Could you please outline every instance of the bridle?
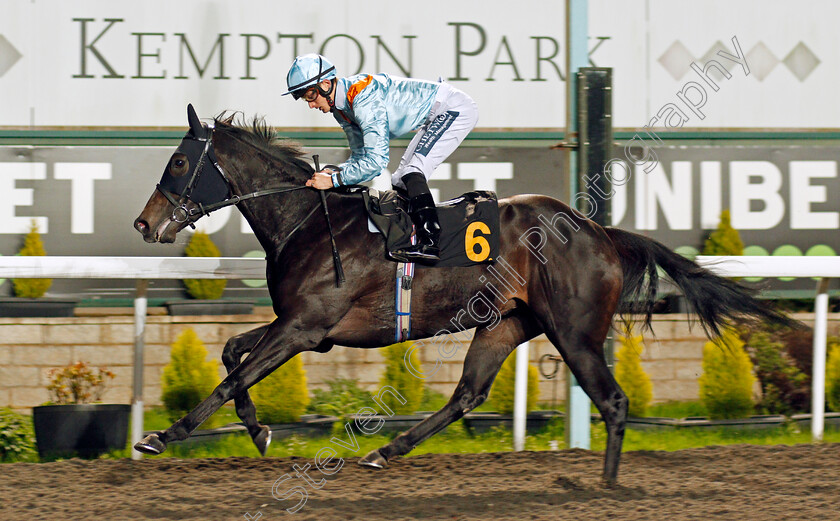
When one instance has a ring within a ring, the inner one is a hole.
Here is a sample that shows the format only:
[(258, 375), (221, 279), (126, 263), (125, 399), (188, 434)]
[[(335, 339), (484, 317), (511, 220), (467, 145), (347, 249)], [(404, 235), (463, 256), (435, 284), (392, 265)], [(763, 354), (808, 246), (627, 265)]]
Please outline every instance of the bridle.
[[(280, 187), (258, 191), (243, 195), (234, 194), (230, 181), (219, 164), (213, 149), (212, 138), (215, 126), (211, 123), (205, 126), (207, 132), (205, 137), (184, 136), (188, 139), (203, 142), (204, 146), (191, 177), (177, 200), (158, 183), (156, 188), (167, 200), (174, 207), (171, 218), (174, 222), (181, 223), (187, 222), (191, 227), (195, 228), (194, 221), (188, 221), (192, 217), (198, 216), (195, 220), (212, 212), (225, 207), (237, 204), (245, 200), (263, 196), (290, 192), (307, 188), (307, 186), (290, 183), (282, 183)], [(204, 166), (208, 158), (211, 165), (224, 181), (228, 189), (228, 195), (224, 200), (206, 204), (190, 201), (197, 206), (190, 208), (186, 205), (200, 178)]]
[[(155, 187), (174, 208), (170, 219), (177, 223), (186, 223), (194, 229), (196, 220), (217, 210), (228, 206), (235, 205), (246, 200), (269, 195), (286, 193), (309, 188), (305, 185), (283, 182), (279, 187), (257, 191), (243, 195), (234, 194), (232, 184), (219, 164), (213, 148), (212, 139), (215, 128), (213, 123), (203, 125), (205, 129), (204, 137), (188, 135), (183, 138), (205, 143), (192, 174), (186, 185), (177, 199), (159, 183)], [(209, 160), (212, 167), (224, 182), (227, 188), (227, 194), (224, 199), (206, 204), (194, 201), (190, 198), (199, 181), (205, 164)], [(332, 250), (336, 272), (336, 285), (340, 287), (345, 280), (344, 274), (330, 224), (329, 213), (324, 192), (320, 191), (320, 203), (324, 210), (328, 225), (332, 246)], [(279, 253), (293, 236), (305, 224), (318, 208), (317, 202), (303, 219), (299, 222), (275, 249), (275, 254)], [(197, 206), (191, 208), (187, 206), (188, 200)], [(314, 157), (317, 165), (317, 156)]]

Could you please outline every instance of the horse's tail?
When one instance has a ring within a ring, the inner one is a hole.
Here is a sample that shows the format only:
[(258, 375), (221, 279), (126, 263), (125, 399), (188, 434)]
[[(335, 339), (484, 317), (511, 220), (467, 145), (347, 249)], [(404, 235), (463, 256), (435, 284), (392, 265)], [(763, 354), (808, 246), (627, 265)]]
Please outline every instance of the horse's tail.
[(791, 327), (802, 327), (800, 323), (773, 309), (766, 303), (755, 298), (756, 290), (744, 286), (732, 280), (719, 276), (674, 252), (659, 242), (643, 236), (615, 228), (605, 227), (606, 233), (612, 241), (620, 257), (624, 274), (624, 281), (621, 297), (622, 301), (631, 305), (622, 307), (622, 314), (628, 312), (645, 314), (645, 326), (650, 329), (652, 312), (658, 284), (657, 266), (661, 267), (681, 290), (693, 310), (698, 316), (705, 331), (710, 337), (719, 336), (722, 328), (736, 318), (756, 319)]

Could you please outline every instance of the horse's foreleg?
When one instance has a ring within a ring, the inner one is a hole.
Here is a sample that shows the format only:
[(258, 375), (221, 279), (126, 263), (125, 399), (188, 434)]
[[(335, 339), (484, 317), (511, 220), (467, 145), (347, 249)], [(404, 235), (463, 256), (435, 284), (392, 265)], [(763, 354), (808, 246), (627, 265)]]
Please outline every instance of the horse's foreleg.
[[(244, 423), (250, 435), (260, 454), (264, 456), (271, 439), (271, 430), (266, 426), (258, 423), (255, 406), (247, 390), (234, 395), (234, 401), (237, 415)], [(240, 363), (243, 356), (251, 351), (268, 329), (269, 325), (266, 325), (233, 337), (226, 342), (221, 358), (229, 375)]]
[(454, 393), (447, 404), (443, 408), (410, 429), (396, 437), (391, 443), (366, 455), (359, 463), (366, 466), (384, 467), (389, 459), (406, 454), (416, 446), (482, 403), (488, 396), (492, 383), (502, 364), (512, 351), (520, 344), (539, 334), (538, 326), (528, 314), (524, 311), (515, 313), (503, 319), (492, 331), (482, 327), (478, 327), (465, 359), (463, 373)]
[(225, 403), (245, 391), (294, 356), (302, 352), (317, 347), (323, 336), (323, 332), (302, 332), (297, 328), (293, 334), (284, 334), (287, 325), (275, 320), (261, 338), (248, 357), (232, 370), (207, 398), (186, 415), (164, 431), (151, 434), (136, 444), (135, 449), (150, 454), (159, 454), (165, 450), (167, 442), (186, 439), (199, 425), (205, 421)]

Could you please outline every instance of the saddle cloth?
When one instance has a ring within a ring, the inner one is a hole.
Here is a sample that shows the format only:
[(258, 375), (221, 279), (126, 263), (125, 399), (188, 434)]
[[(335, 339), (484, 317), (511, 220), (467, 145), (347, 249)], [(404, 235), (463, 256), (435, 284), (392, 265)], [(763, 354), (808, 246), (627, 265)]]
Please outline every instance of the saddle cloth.
[[(491, 191), (473, 191), (437, 205), (438, 217), (442, 231), (440, 241), (440, 260), (433, 267), (459, 267), (481, 264), (494, 263), (499, 253), (499, 212), (496, 194)], [(399, 252), (411, 246), (414, 229), (409, 213), (408, 200), (396, 191), (378, 191), (374, 189), (369, 189), (363, 192), (364, 202), (370, 219), (385, 238), (387, 257), (397, 261), (404, 261)]]

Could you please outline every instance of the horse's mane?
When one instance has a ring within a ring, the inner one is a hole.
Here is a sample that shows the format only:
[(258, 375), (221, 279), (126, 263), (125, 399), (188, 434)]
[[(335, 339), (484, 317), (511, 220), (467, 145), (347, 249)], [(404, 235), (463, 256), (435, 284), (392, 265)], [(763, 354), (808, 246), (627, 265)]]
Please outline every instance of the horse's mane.
[(232, 112), (224, 111), (214, 118), (216, 130), (226, 133), (258, 149), (273, 158), (286, 164), (302, 169), (307, 173), (311, 173), (313, 168), (301, 158), (306, 154), (297, 143), (278, 136), (274, 128), (267, 124), (264, 117), (256, 116), (249, 122), (241, 112)]

